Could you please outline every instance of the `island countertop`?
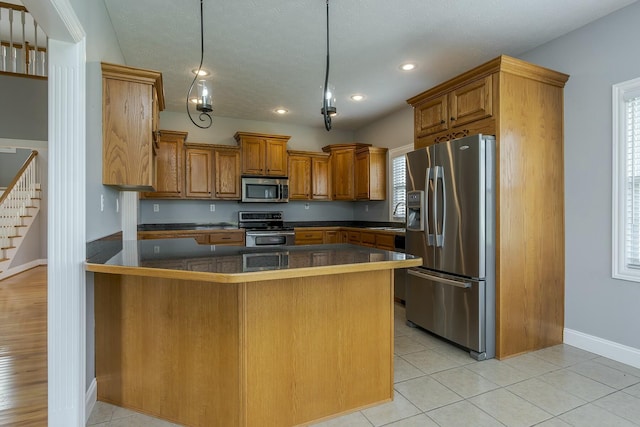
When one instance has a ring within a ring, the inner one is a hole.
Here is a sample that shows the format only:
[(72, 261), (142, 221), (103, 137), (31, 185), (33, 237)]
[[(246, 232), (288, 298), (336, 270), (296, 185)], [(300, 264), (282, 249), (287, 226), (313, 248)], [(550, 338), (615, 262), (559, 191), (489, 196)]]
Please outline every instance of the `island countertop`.
[(205, 281), (223, 283), (236, 283), (343, 273), (382, 270), (418, 266), (422, 264), (421, 258), (407, 254), (356, 245), (343, 244), (288, 246), (263, 248), (249, 247), (199, 245), (192, 239), (162, 239), (152, 240), (123, 241), (119, 244), (109, 243), (109, 247), (95, 256), (87, 260), (86, 269), (93, 272)]

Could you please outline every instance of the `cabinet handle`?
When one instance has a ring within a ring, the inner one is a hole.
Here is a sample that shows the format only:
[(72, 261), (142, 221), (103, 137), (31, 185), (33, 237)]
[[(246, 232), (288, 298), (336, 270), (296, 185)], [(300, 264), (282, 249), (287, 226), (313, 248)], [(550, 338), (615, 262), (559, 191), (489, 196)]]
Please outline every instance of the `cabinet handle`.
[(451, 121), (455, 121), (456, 119), (456, 118), (452, 116), (450, 119)]
[(440, 124), (444, 124), (447, 122), (445, 120), (441, 120)]

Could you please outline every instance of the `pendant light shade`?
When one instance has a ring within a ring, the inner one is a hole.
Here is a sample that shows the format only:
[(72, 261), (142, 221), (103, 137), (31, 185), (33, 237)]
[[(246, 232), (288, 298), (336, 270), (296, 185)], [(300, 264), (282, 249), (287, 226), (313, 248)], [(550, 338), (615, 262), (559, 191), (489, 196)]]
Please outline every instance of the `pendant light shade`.
[(329, 83), (330, 56), (329, 49), (329, 0), (326, 0), (326, 21), (327, 35), (326, 40), (327, 44), (326, 67), (325, 77), (322, 95), (323, 99), (321, 112), (324, 118), (325, 129), (330, 132), (331, 128), (331, 117), (337, 114), (336, 103), (336, 98), (335, 87)]
[[(195, 126), (204, 129), (209, 128), (212, 124), (212, 119), (209, 113), (212, 112), (212, 90), (206, 79), (202, 79), (202, 68), (204, 51), (203, 18), (203, 0), (200, 0), (200, 39), (201, 43), (200, 50), (200, 62), (199, 66), (195, 72), (195, 76), (190, 86), (187, 94), (186, 107), (189, 118)], [(190, 105), (191, 94), (196, 83), (197, 80), (197, 91), (196, 110), (200, 112), (198, 116), (199, 121), (205, 124), (200, 124), (195, 121), (191, 114)]]

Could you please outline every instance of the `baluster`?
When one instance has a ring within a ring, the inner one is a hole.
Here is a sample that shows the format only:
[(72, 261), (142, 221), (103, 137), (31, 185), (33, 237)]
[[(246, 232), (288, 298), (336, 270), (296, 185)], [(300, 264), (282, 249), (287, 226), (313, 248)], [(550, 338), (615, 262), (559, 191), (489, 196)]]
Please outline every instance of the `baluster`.
[(25, 74), (29, 74), (29, 59), (28, 44), (26, 43), (25, 28), (25, 11), (21, 11), (22, 36), (23, 56), (23, 68), (24, 66), (23, 73)]
[(39, 71), (38, 58), (39, 58), (38, 51), (38, 27), (37, 23), (34, 18), (33, 22), (34, 24), (34, 43), (35, 43), (33, 55), (33, 66), (32, 73), (35, 75), (42, 75)]
[(9, 71), (16, 72), (16, 62), (15, 57), (16, 55), (13, 44), (13, 9), (8, 9), (9, 27)]

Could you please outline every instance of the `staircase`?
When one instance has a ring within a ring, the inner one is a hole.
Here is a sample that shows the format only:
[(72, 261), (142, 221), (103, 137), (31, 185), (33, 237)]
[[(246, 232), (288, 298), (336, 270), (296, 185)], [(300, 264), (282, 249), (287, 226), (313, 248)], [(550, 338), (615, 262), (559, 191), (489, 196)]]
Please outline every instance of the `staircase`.
[(6, 277), (13, 258), (17, 252), (23, 240), (38, 214), (40, 209), (40, 186), (37, 175), (36, 159), (38, 153), (34, 150), (24, 164), (9, 186), (0, 194), (0, 279)]

